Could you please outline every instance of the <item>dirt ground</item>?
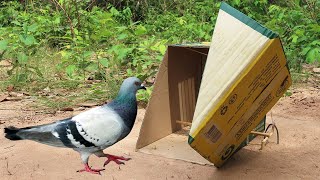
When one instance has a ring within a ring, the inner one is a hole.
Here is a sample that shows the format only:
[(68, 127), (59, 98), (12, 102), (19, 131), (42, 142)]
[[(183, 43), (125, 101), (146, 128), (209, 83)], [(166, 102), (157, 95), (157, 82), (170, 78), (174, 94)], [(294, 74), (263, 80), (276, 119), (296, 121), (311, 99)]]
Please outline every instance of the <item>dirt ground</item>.
[[(279, 129), (280, 135), (280, 145), (276, 144), (276, 139), (274, 135), (263, 151), (259, 151), (261, 138), (257, 138), (250, 144), (237, 153), (220, 169), (208, 165), (204, 166), (188, 162), (135, 152), (135, 145), (145, 110), (140, 108), (136, 123), (132, 132), (126, 139), (104, 151), (112, 154), (121, 155), (133, 158), (124, 165), (119, 166), (111, 162), (101, 176), (85, 173), (77, 173), (76, 170), (83, 168), (78, 153), (70, 149), (58, 148), (48, 146), (29, 141), (10, 141), (4, 138), (3, 128), (10, 125), (14, 125), (20, 127), (46, 123), (68, 117), (77, 112), (61, 112), (54, 114), (45, 114), (40, 111), (28, 110), (27, 108), (32, 99), (26, 99), (19, 101), (5, 101), (0, 103), (0, 126), (1, 130), (0, 137), (0, 179), (96, 179), (112, 179), (122, 180), (133, 179), (137, 180), (150, 179), (197, 179), (201, 180), (210, 179), (319, 179), (320, 173), (320, 87), (314, 85), (309, 87), (303, 86), (291, 89), (292, 95), (281, 99), (268, 115), (267, 122), (271, 122), (271, 114)], [(89, 163), (95, 168), (101, 168), (105, 159), (91, 156)]]

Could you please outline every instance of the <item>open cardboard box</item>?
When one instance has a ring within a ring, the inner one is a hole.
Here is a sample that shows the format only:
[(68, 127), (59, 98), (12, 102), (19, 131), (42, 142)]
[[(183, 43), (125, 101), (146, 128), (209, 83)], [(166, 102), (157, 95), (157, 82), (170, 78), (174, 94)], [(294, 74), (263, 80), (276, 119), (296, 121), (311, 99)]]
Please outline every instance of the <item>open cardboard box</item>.
[[(170, 158), (179, 159), (204, 164), (209, 164), (210, 162), (205, 159), (188, 145), (188, 133), (184, 129), (183, 121), (187, 125), (192, 122), (193, 115), (200, 86), (203, 71), (209, 49), (209, 44), (198, 44), (194, 45), (175, 45), (169, 46), (159, 69), (151, 98), (149, 102), (140, 132), (136, 147), (137, 150), (145, 153), (158, 155)], [(183, 123), (177, 123), (177, 121), (181, 121)]]
[[(209, 43), (199, 43), (197, 44), (169, 45), (158, 72), (152, 95), (148, 105), (144, 119), (141, 128), (139, 137), (136, 146), (137, 150), (144, 153), (158, 155), (169, 158), (178, 159), (200, 164), (212, 164), (188, 145), (188, 139), (189, 127), (192, 122), (202, 77), (210, 45)], [(265, 117), (255, 130), (262, 131), (265, 129)], [(251, 136), (242, 144), (245, 145), (254, 138)]]

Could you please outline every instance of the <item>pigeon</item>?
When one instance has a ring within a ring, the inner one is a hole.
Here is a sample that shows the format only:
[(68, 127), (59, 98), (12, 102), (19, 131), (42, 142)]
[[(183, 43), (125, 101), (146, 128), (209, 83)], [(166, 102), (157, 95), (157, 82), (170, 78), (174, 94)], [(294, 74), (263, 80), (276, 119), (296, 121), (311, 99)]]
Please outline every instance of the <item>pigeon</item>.
[(81, 159), (85, 167), (77, 172), (87, 172), (95, 174), (101, 174), (99, 173), (105, 169), (92, 169), (88, 164), (89, 156), (93, 154), (99, 157), (106, 157), (107, 159), (104, 164), (104, 166), (112, 161), (118, 164), (124, 164), (124, 162), (131, 159), (104, 153), (103, 150), (115, 144), (127, 136), (133, 128), (137, 113), (137, 109), (136, 92), (141, 89), (147, 90), (137, 77), (129, 77), (123, 81), (117, 96), (114, 100), (109, 103), (96, 107), (72, 117), (48, 124), (41, 125), (22, 128), (18, 128), (11, 126), (4, 128), (5, 136), (7, 139), (14, 140), (30, 140), (51, 146), (60, 147), (71, 148), (80, 153)]

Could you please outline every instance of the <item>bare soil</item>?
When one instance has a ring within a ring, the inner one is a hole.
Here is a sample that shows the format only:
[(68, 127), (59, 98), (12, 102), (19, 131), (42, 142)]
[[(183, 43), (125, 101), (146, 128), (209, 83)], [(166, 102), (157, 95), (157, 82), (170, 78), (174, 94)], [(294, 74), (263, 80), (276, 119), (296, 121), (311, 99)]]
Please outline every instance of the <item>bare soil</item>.
[[(132, 132), (125, 140), (104, 151), (111, 154), (122, 155), (133, 159), (120, 166), (114, 163), (107, 165), (101, 176), (85, 173), (77, 173), (76, 171), (83, 168), (80, 159), (79, 154), (71, 149), (57, 148), (44, 145), (30, 141), (10, 141), (4, 138), (3, 130), (0, 134), (0, 179), (96, 179), (116, 179), (120, 180), (135, 179), (139, 180), (148, 179), (197, 179), (201, 180), (210, 179), (319, 179), (320, 173), (320, 87), (305, 85), (291, 89), (292, 95), (281, 99), (268, 115), (267, 119), (270, 123), (272, 118), (279, 128), (280, 136), (280, 144), (276, 144), (276, 136), (272, 136), (268, 144), (263, 150), (259, 150), (261, 138), (257, 138), (249, 145), (237, 152), (220, 170), (213, 166), (205, 166), (179, 160), (169, 159), (162, 157), (135, 152), (135, 145), (145, 110), (140, 108), (136, 123)], [(8, 101), (0, 102), (0, 129), (12, 125), (19, 127), (42, 124), (65, 118), (79, 112), (60, 112), (53, 114), (45, 114), (41, 111), (27, 110), (32, 99), (24, 99), (19, 101)], [(105, 159), (91, 156), (89, 164), (96, 168), (101, 168)]]

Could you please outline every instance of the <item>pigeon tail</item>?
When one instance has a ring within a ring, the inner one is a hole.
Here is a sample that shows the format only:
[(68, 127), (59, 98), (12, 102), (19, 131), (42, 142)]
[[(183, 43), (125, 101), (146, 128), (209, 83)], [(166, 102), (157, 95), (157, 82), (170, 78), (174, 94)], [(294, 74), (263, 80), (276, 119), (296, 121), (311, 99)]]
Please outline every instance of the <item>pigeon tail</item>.
[(10, 127), (4, 128), (4, 132), (6, 135), (4, 136), (8, 139), (13, 140), (22, 140), (22, 139), (18, 134), (17, 136), (17, 131), (18, 133), (20, 129), (13, 126), (8, 126)]

